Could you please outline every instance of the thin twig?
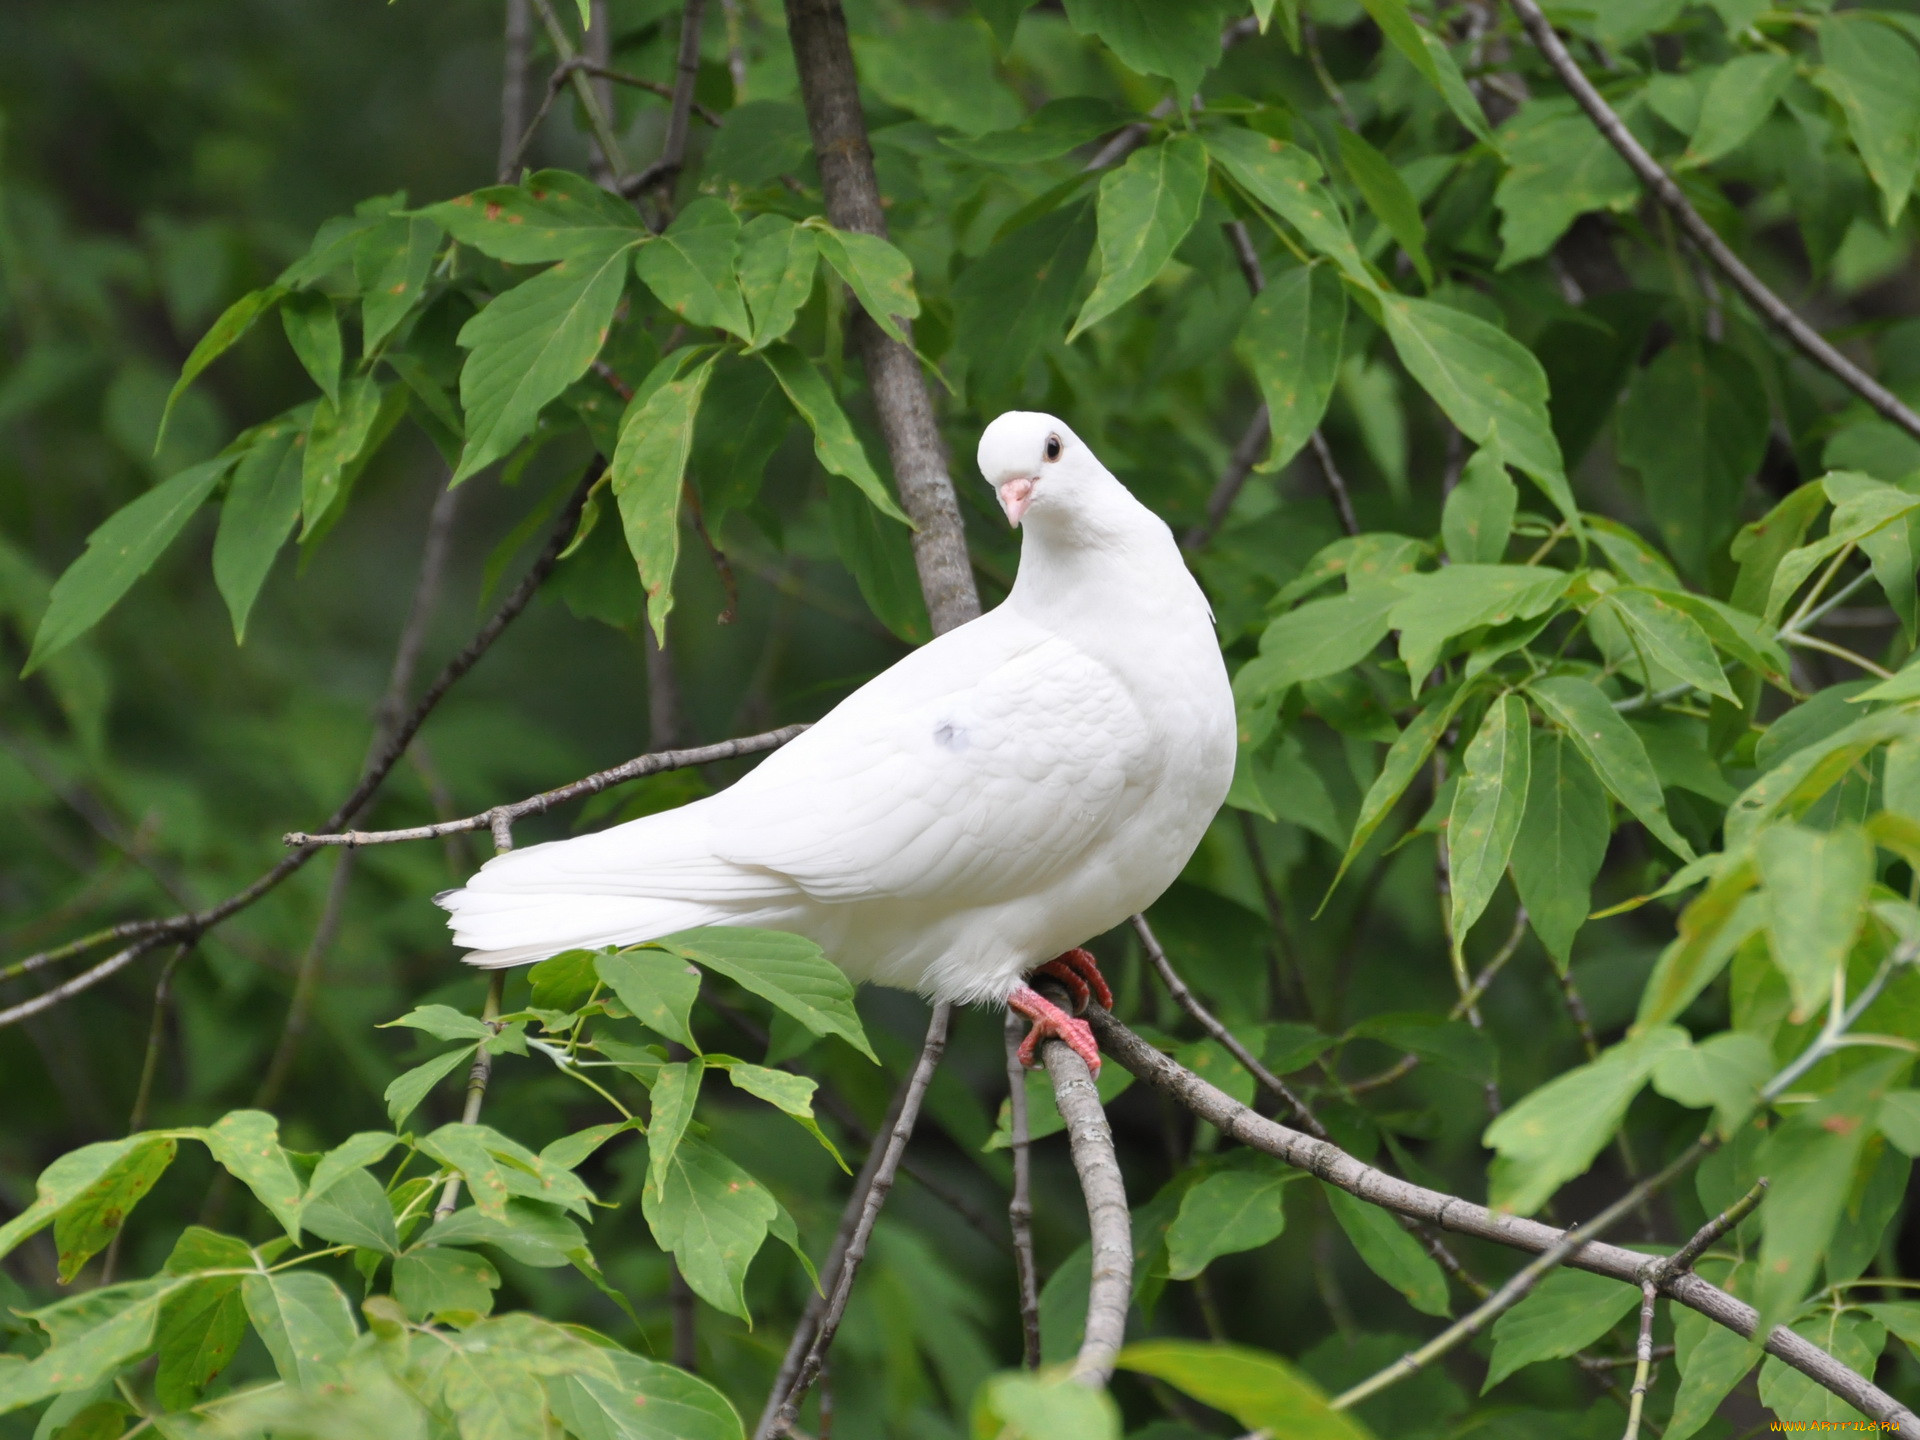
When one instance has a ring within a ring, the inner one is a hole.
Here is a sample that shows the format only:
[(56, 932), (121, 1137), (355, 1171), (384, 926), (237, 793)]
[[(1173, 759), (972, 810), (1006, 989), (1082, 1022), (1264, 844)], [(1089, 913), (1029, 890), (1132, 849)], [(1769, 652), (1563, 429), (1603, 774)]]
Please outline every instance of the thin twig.
[(1920, 415), (1844, 356), (1758, 278), (1693, 207), (1672, 177), (1653, 159), (1583, 73), (1555, 31), (1536, 0), (1508, 0), (1528, 35), (1595, 126), (1674, 217), (1686, 234), (1755, 309), (1782, 332), (1807, 357), (1830, 372), (1866, 400), (1875, 412), (1920, 439)]
[[(167, 1013), (170, 1005), (172, 981), (178, 967), (192, 947), (187, 943), (180, 944), (162, 968), (156, 984), (147, 1041), (134, 1103), (129, 1116), (127, 1131), (129, 1135), (137, 1134), (145, 1127), (158, 1067), (158, 1059), (165, 1040)], [(103, 1261), (99, 1284), (104, 1286), (112, 1283), (125, 1230), (124, 1225), (116, 1229)]]
[(576, 64), (577, 53), (569, 36), (556, 17), (549, 0), (531, 0), (547, 34), (551, 44), (585, 112), (601, 157), (617, 182), (626, 174), (625, 160), (610, 123), (582, 67)]
[(1316, 428), (1309, 442), (1319, 464), (1343, 531), (1349, 537), (1359, 536), (1361, 530), (1346, 483), (1323, 433)]
[[(1501, 1212), (1397, 1178), (1364, 1163), (1335, 1146), (1262, 1117), (1161, 1053), (1096, 1005), (1087, 1011), (1105, 1055), (1178, 1101), (1230, 1139), (1272, 1155), (1370, 1203), (1445, 1230), (1540, 1254), (1558, 1244), (1567, 1233), (1535, 1220)], [(1870, 1381), (1783, 1325), (1765, 1335), (1765, 1350), (1871, 1417), (1920, 1429), (1920, 1418)], [(1759, 1320), (1755, 1309), (1689, 1271), (1657, 1281), (1663, 1293), (1745, 1338), (1753, 1338)], [(1590, 1240), (1567, 1260), (1570, 1266), (1639, 1286), (1657, 1257)]]
[(904, 1150), (914, 1128), (925, 1092), (945, 1047), (952, 1014), (952, 1005), (942, 1002), (934, 1006), (925, 1040), (908, 1082), (898, 1116), (886, 1136), (882, 1157), (864, 1194), (857, 1221), (844, 1252), (833, 1287), (811, 1343), (774, 1417), (768, 1435), (786, 1433), (797, 1419), (800, 1406), (820, 1374), (844, 1313), (878, 1215), (889, 1193)]
[[(1038, 1056), (1050, 1075), (1057, 1107), (1066, 1123), (1072, 1157), (1087, 1209), (1090, 1225), (1091, 1275), (1082, 1343), (1071, 1370), (1073, 1378), (1089, 1387), (1103, 1388), (1111, 1378), (1122, 1345), (1131, 1298), (1133, 1251), (1129, 1208), (1109, 1126), (1093, 1076), (1085, 1060), (1065, 1042), (1054, 1038), (1042, 1044)], [(1070, 1002), (1064, 991), (1053, 987), (1055, 1003)]]
[(689, 119), (698, 72), (700, 36), (706, 0), (685, 0), (677, 53), (675, 82), (672, 89), (668, 122), (659, 159), (618, 186), (620, 193), (631, 198), (658, 188), (663, 209), (668, 209), (672, 185), (684, 167), (689, 133)]
[(668, 750), (642, 755), (612, 768), (522, 800), (500, 805), (467, 817), (428, 825), (385, 831), (351, 831), (328, 833), (289, 832), (282, 841), (289, 846), (359, 846), (439, 838), (448, 835), (493, 829), (503, 823), (510, 825), (528, 816), (541, 814), (561, 804), (595, 794), (625, 782), (674, 770), (697, 767), (766, 752), (783, 746), (810, 727), (797, 723), (769, 732), (682, 750)]
[(1198, 999), (1175, 970), (1144, 916), (1137, 914), (1130, 918), (1154, 969), (1176, 1003), (1232, 1055), (1250, 1075), (1290, 1108), (1311, 1133), (1322, 1139), (1328, 1138), (1328, 1133), (1304, 1101), (1283, 1081), (1275, 1075), (1220, 1021)]
[(1681, 1248), (1665, 1260), (1659, 1271), (1663, 1279), (1687, 1272), (1709, 1248), (1739, 1225), (1763, 1200), (1769, 1187), (1769, 1180), (1763, 1176), (1744, 1196), (1705, 1224)]
[(1009, 1127), (1013, 1180), (1008, 1215), (1013, 1244), (1021, 1326), (1023, 1365), (1036, 1370), (1041, 1362), (1037, 1271), (1033, 1243), (1032, 1224), (1030, 1132), (1025, 1078), (1026, 1070), (1018, 1056), (1024, 1028), (1018, 1017), (1009, 1011), (1005, 1026), (1005, 1050), (1009, 1095)]
[[(526, 122), (527, 80), (531, 48), (531, 14), (528, 0), (506, 0), (505, 11), (499, 154), (496, 177), (501, 184), (511, 183), (517, 174), (526, 144), (523, 132), (530, 136), (531, 129)], [(547, 107), (543, 105), (540, 111), (543, 117)]]
[(1228, 462), (1207, 501), (1203, 520), (1191, 528), (1183, 538), (1181, 547), (1190, 551), (1202, 550), (1211, 540), (1228, 514), (1267, 445), (1271, 434), (1268, 408), (1263, 402), (1256, 410), (1242, 436), (1230, 454)]
[(1653, 1359), (1652, 1337), (1658, 1291), (1652, 1281), (1643, 1282), (1636, 1351), (1635, 1378), (1630, 1392), (1629, 1409), (1623, 1440), (1638, 1440), (1646, 1395), (1649, 1388)]
[[(576, 527), (587, 492), (601, 465), (597, 461), (574, 493), (543, 550), (510, 595), (460, 652), (450, 659), (364, 771), (359, 782), (320, 829), (324, 833), (336, 831), (365, 807), (446, 693), (474, 666), (527, 606), (553, 568)], [(43, 963), (124, 939), (135, 939), (137, 943), (30, 1002), (0, 1012), (0, 1029), (39, 1012), (102, 981), (146, 952), (168, 941), (198, 937), (259, 900), (320, 853), (320, 845), (303, 845), (235, 894), (208, 909), (156, 919), (122, 922), (11, 968), (22, 973)]]
[[(478, 1122), (490, 1080), (493, 1057), (486, 1045), (482, 1044), (476, 1051), (469, 1075), (461, 1122), (469, 1126)], [(501, 1011), (506, 970), (498, 969), (489, 972), (488, 989), (480, 1018), (493, 1029), (499, 1029), (497, 1018)], [(461, 1176), (457, 1171), (448, 1178), (434, 1213), (436, 1219), (452, 1214), (457, 1205), (461, 1186)]]

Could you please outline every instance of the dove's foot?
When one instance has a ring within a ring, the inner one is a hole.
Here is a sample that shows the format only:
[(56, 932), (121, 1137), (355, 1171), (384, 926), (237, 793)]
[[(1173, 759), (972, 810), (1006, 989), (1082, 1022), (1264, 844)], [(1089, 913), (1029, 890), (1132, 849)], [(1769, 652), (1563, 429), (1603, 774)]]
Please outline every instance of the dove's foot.
[(1032, 1028), (1017, 1050), (1018, 1057), (1023, 1066), (1032, 1067), (1036, 1064), (1036, 1048), (1046, 1039), (1057, 1039), (1066, 1044), (1085, 1061), (1091, 1073), (1097, 1076), (1101, 1067), (1101, 1058), (1090, 1026), (1086, 1021), (1070, 1015), (1029, 987), (1022, 984), (1008, 998), (1008, 1007), (1032, 1021)]
[(1102, 1007), (1111, 1010), (1113, 1003), (1112, 994), (1092, 954), (1082, 948), (1075, 948), (1038, 967), (1033, 974), (1050, 976), (1063, 984), (1074, 998), (1076, 1015), (1083, 1013), (1090, 999), (1098, 1001)]

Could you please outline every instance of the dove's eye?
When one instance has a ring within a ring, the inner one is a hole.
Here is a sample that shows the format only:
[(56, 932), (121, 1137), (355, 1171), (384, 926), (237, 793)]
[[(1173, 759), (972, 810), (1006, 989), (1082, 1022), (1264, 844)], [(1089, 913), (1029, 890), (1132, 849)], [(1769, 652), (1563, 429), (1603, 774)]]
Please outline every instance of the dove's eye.
[(1053, 462), (1059, 460), (1062, 450), (1062, 443), (1058, 434), (1048, 435), (1044, 449), (1044, 457), (1046, 461)]

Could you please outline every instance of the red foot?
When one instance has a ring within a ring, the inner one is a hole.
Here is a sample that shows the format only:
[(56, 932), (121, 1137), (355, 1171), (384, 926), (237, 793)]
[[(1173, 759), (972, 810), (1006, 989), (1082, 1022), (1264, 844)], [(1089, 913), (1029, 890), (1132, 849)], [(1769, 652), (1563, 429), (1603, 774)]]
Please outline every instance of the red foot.
[(1102, 1007), (1111, 1010), (1113, 1003), (1112, 994), (1099, 969), (1095, 958), (1083, 948), (1075, 948), (1038, 967), (1034, 973), (1048, 975), (1063, 984), (1075, 999), (1075, 1014), (1084, 1012), (1090, 998), (1098, 1000)]
[(1029, 987), (1022, 985), (1014, 990), (1008, 999), (1008, 1008), (1033, 1021), (1033, 1027), (1018, 1049), (1018, 1057), (1022, 1064), (1031, 1068), (1036, 1064), (1035, 1048), (1044, 1040), (1057, 1039), (1065, 1043), (1086, 1062), (1091, 1073), (1096, 1077), (1101, 1067), (1101, 1058), (1089, 1023), (1070, 1015)]

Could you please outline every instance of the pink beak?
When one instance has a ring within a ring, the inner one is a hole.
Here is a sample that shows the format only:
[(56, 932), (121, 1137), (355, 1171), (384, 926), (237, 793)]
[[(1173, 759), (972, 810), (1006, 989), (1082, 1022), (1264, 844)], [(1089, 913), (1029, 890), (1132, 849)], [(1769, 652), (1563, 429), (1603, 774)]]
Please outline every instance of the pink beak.
[(1031, 476), (1018, 476), (1004, 481), (998, 488), (999, 501), (1012, 526), (1018, 527), (1031, 502), (1032, 495), (1036, 481)]

